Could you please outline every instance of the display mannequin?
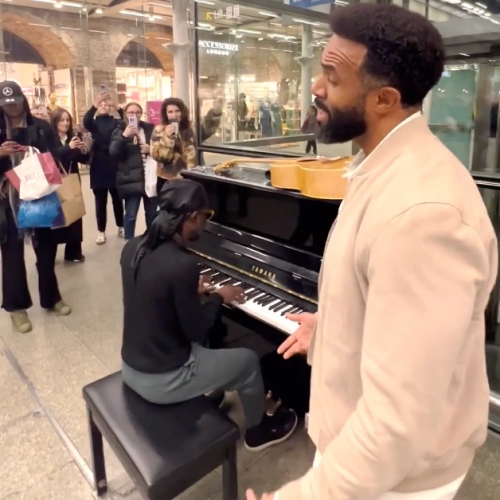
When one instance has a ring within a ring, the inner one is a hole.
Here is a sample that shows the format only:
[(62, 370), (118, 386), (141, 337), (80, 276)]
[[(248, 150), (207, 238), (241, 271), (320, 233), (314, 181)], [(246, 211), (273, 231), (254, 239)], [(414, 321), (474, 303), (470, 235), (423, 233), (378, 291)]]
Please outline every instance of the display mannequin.
[(59, 107), (57, 104), (57, 96), (55, 93), (51, 93), (49, 96), (48, 111), (49, 109), (50, 113), (54, 113)]

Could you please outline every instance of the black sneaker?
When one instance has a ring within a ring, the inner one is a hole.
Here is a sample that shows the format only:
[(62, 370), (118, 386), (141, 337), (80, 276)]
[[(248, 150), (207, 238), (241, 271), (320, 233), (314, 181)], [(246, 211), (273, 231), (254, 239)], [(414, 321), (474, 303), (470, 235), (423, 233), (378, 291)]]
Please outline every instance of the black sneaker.
[(223, 405), (225, 401), (225, 392), (222, 390), (216, 390), (204, 395), (206, 396), (209, 401), (214, 404), (215, 407), (221, 408)]
[(297, 426), (298, 418), (293, 410), (281, 407), (276, 412), (273, 416), (264, 415), (262, 422), (258, 425), (246, 431), (244, 441), (246, 449), (253, 452), (262, 451), (269, 447), (282, 442), (289, 438), (293, 433)]

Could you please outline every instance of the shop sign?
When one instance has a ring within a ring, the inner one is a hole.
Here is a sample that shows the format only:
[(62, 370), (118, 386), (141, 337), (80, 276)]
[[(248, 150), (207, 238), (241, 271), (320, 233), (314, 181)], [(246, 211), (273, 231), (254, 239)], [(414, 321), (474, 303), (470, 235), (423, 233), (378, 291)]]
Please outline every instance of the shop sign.
[(146, 106), (147, 117), (149, 122), (155, 125), (159, 125), (161, 121), (161, 107), (164, 101), (158, 100), (153, 101), (147, 101)]
[(227, 7), (225, 11), (221, 8), (212, 12), (207, 12), (206, 16), (207, 20), (224, 18), (229, 19), (236, 19), (240, 17), (240, 5), (233, 5)]
[(239, 51), (239, 44), (233, 44), (221, 42), (202, 40), (198, 40), (198, 47), (206, 49), (206, 53), (210, 54), (219, 55), (228, 55), (232, 52), (236, 52)]

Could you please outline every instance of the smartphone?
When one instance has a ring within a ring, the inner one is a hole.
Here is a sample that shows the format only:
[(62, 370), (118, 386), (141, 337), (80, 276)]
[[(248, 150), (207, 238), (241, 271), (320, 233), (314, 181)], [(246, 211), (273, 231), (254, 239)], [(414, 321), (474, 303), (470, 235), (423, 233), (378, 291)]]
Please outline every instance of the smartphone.
[(107, 85), (105, 84), (101, 84), (100, 87), (100, 91), (103, 92), (107, 92)]
[(137, 116), (130, 116), (128, 122), (129, 122), (129, 126), (136, 127), (137, 129), (138, 125), (138, 121)]
[(175, 129), (175, 134), (178, 135), (179, 129), (179, 124), (178, 120), (170, 120), (170, 125), (172, 125)]
[(13, 128), (12, 131), (12, 141), (13, 141), (22, 146), (29, 146), (29, 138), (28, 129), (24, 127), (20, 128)]
[(83, 140), (83, 134), (80, 132), (76, 132), (74, 135), (81, 141)]

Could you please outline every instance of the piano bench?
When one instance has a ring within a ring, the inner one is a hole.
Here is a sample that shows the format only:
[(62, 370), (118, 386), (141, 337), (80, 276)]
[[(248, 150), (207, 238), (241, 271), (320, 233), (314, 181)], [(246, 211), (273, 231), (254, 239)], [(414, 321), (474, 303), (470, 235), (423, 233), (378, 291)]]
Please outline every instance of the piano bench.
[(238, 494), (236, 460), (236, 445), (240, 435), (238, 427), (221, 411), (203, 396), (182, 403), (170, 405), (155, 405), (144, 400), (125, 385), (120, 371), (83, 387), (83, 396), (86, 400), (95, 486), (98, 498), (107, 492), (107, 485), (103, 447), (103, 435), (144, 498), (154, 500), (168, 500), (177, 496), (219, 466), (223, 465), (223, 500), (237, 500)]

